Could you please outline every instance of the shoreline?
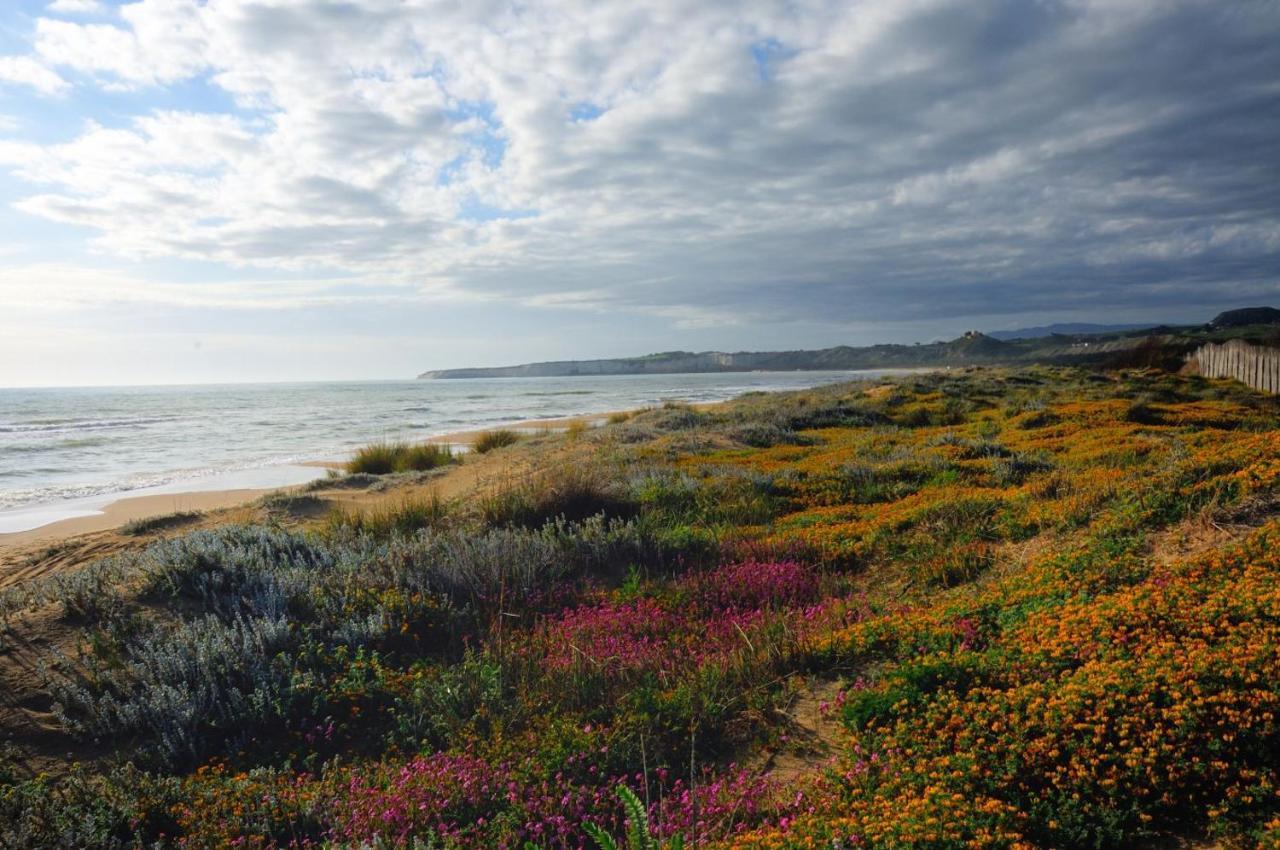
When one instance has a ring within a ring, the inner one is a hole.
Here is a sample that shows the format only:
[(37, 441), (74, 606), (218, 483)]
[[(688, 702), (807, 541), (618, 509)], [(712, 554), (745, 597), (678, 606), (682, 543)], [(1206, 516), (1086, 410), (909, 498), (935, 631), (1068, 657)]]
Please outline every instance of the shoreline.
[[(128, 495), (127, 491), (111, 500), (84, 510), (93, 512), (57, 519), (26, 529), (0, 533), (0, 552), (38, 544), (52, 545), (80, 535), (115, 530), (130, 522), (184, 511), (207, 512), (244, 506), (270, 493), (293, 490), (310, 482), (304, 482), (277, 486), (176, 491), (141, 495)], [(426, 438), (422, 442), (448, 445), (466, 451), (478, 436), (489, 431), (507, 429), (521, 432), (527, 436), (543, 431), (562, 431), (580, 422), (592, 428), (607, 421), (610, 416), (635, 413), (641, 408), (543, 419), (522, 420), (485, 428), (445, 433)], [(290, 466), (329, 470), (343, 469), (345, 461), (338, 459), (321, 459), (299, 462)], [(57, 509), (57, 504), (32, 508), (48, 507), (51, 512)]]
[[(54, 545), (82, 535), (114, 531), (129, 522), (185, 511), (209, 512), (243, 507), (268, 494), (294, 490), (322, 476), (319, 470), (342, 470), (347, 460), (339, 458), (319, 458), (263, 469), (274, 470), (288, 468), (318, 470), (316, 475), (305, 481), (257, 486), (251, 483), (217, 488), (176, 489), (181, 483), (164, 492), (111, 494), (78, 507), (74, 504), (56, 503), (13, 509), (12, 514), (23, 511), (57, 513), (63, 505), (62, 515), (32, 527), (0, 532), (0, 554), (5, 555), (40, 544)], [(515, 430), (528, 437), (543, 432), (563, 431), (578, 423), (597, 428), (613, 416), (634, 414), (662, 404), (656, 402), (643, 406), (553, 417), (518, 420), (428, 436), (416, 442), (440, 444), (465, 452), (479, 435), (496, 430)], [(871, 370), (866, 374), (851, 374), (845, 380), (871, 379), (934, 370), (926, 368)], [(705, 410), (731, 401), (734, 397), (712, 401), (684, 402), (695, 408)]]

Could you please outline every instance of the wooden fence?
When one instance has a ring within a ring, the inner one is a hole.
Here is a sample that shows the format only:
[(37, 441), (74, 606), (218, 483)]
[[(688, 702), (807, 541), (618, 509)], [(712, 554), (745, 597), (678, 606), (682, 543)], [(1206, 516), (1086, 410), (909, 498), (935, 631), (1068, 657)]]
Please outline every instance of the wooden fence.
[(1208, 343), (1189, 355), (1187, 359), (1196, 361), (1200, 374), (1213, 378), (1231, 377), (1256, 389), (1275, 394), (1280, 392), (1280, 348), (1257, 346), (1238, 340), (1230, 340), (1222, 344)]

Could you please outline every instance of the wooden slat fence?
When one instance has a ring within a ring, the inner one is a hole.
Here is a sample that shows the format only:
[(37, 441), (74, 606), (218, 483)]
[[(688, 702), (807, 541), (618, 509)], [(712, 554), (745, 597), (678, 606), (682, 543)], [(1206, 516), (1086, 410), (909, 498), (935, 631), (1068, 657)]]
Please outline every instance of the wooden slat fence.
[(1280, 348), (1257, 346), (1238, 340), (1230, 340), (1222, 344), (1208, 343), (1188, 356), (1188, 360), (1195, 360), (1202, 375), (1213, 378), (1231, 377), (1256, 389), (1275, 394), (1280, 392)]

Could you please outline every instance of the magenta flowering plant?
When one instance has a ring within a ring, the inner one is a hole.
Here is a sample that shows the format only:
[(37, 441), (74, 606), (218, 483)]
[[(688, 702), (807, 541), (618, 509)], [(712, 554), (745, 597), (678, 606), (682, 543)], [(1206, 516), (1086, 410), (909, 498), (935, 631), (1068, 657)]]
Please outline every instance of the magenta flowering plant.
[(543, 623), (526, 651), (541, 655), (550, 670), (577, 670), (605, 675), (640, 671), (658, 673), (666, 679), (711, 660), (752, 646), (751, 633), (767, 620), (769, 611), (793, 609), (814, 600), (819, 582), (813, 568), (793, 562), (744, 562), (689, 576), (679, 582), (674, 593), (662, 599), (647, 597), (623, 601), (604, 600), (568, 609)]
[(472, 754), (438, 753), (396, 764), (386, 763), (352, 773), (334, 788), (329, 810), (334, 822), (330, 839), (350, 843), (381, 841), (391, 846), (403, 846), (413, 839), (436, 837), (450, 847), (507, 850), (532, 845), (559, 850), (587, 850), (592, 846), (584, 826), (589, 823), (608, 830), (621, 829), (627, 817), (615, 789), (630, 788), (643, 805), (654, 836), (688, 838), (694, 846), (702, 840), (721, 839), (764, 824), (774, 826), (810, 809), (806, 795), (732, 764), (721, 774), (704, 768), (693, 785), (662, 770), (625, 776), (611, 773), (587, 753), (573, 755), (560, 771), (536, 777), (529, 775), (530, 765), (495, 764)]
[(811, 566), (794, 561), (752, 561), (725, 564), (711, 571), (692, 574), (682, 582), (698, 605), (712, 611), (745, 610), (761, 608), (787, 608), (810, 603), (818, 596), (818, 575)]
[(438, 753), (412, 759), (400, 765), (380, 765), (373, 769), (353, 774), (333, 801), (335, 821), (334, 839), (353, 841), (383, 840), (396, 846), (403, 845), (412, 836), (433, 835), (455, 842), (483, 835), (487, 819), (507, 804), (514, 792), (507, 769), (470, 755)]

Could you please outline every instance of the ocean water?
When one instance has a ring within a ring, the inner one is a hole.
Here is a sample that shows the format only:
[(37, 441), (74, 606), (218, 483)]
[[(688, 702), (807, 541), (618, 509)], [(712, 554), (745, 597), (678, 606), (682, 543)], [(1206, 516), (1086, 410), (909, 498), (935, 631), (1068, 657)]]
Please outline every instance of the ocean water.
[(123, 496), (200, 490), (284, 486), (318, 477), (325, 471), (301, 462), (344, 457), (356, 447), (377, 439), (418, 439), (520, 421), (636, 408), (672, 400), (700, 402), (728, 399), (748, 391), (791, 389), (886, 373), (878, 372), (813, 372), (420, 381), (390, 381), (95, 388), (0, 389), (0, 533), (22, 530), (61, 518), (96, 513), (103, 505)]

